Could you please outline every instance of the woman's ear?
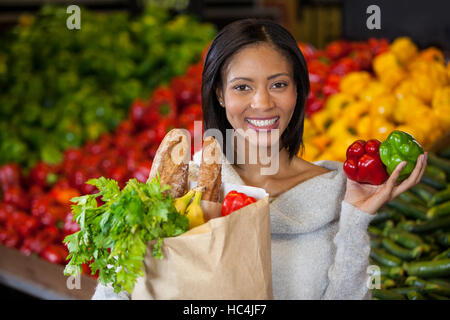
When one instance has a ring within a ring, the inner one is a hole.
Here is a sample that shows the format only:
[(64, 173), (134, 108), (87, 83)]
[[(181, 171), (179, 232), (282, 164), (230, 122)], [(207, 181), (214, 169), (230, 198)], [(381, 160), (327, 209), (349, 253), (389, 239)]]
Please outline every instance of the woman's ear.
[(225, 107), (224, 101), (223, 99), (222, 90), (217, 87), (216, 86), (215, 92), (216, 90), (216, 96), (218, 100), (220, 105), (223, 107)]

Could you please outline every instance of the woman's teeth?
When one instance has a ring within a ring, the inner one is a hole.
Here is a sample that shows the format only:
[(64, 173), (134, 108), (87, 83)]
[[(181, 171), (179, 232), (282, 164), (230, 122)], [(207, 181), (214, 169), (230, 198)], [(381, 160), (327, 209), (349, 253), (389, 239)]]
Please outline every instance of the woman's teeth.
[(255, 120), (247, 119), (248, 122), (253, 125), (259, 127), (264, 127), (272, 125), (278, 120), (278, 117), (276, 117), (271, 119), (265, 120)]

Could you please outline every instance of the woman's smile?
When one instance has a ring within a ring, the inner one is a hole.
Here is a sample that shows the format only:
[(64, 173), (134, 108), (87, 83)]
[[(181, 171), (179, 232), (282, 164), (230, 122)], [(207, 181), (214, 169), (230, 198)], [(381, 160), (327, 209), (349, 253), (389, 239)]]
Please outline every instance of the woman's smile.
[(248, 127), (257, 131), (264, 130), (270, 130), (277, 129), (279, 125), (279, 121), (280, 117), (278, 116), (274, 116), (276, 117), (265, 117), (267, 118), (257, 117), (245, 118), (245, 120), (248, 124)]

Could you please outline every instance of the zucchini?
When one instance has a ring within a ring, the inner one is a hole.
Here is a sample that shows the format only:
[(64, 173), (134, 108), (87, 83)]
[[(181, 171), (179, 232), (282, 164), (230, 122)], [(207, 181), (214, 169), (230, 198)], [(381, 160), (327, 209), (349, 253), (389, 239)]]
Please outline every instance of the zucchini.
[(400, 267), (402, 264), (402, 260), (399, 258), (389, 253), (382, 249), (376, 248), (371, 248), (370, 257), (376, 261), (377, 262), (384, 266), (391, 267)]
[(450, 259), (441, 259), (443, 260), (429, 261), (423, 261), (407, 263), (403, 266), (409, 276), (414, 276), (426, 278), (444, 277), (450, 275)]
[(432, 153), (429, 153), (428, 156), (428, 160), (427, 162), (431, 165), (438, 168), (443, 171), (448, 175), (450, 175), (450, 160), (443, 158), (440, 157)]
[(442, 169), (429, 165), (428, 164), (423, 175), (421, 179), (421, 182), (425, 183), (438, 190), (442, 190), (446, 188), (446, 176), (445, 172), (441, 170)]
[(446, 147), (440, 151), (439, 151), (437, 155), (442, 158), (449, 159), (450, 159), (450, 146), (448, 146)]
[(382, 300), (406, 300), (405, 296), (396, 292), (391, 289), (374, 289), (376, 290), (372, 290), (372, 297)]
[(399, 212), (392, 208), (386, 207), (388, 206), (383, 206), (377, 213), (370, 223), (370, 225), (377, 225), (390, 219), (392, 219), (398, 222), (401, 218), (401, 214)]
[(450, 297), (450, 283), (444, 279), (429, 279), (428, 282), (432, 284), (435, 284), (439, 286), (438, 290), (432, 293), (436, 293), (447, 297)]
[(404, 260), (409, 261), (413, 260), (421, 256), (423, 250), (421, 246), (419, 246), (413, 249), (407, 249), (402, 247), (398, 245), (393, 241), (387, 238), (383, 238), (382, 243), (383, 247), (390, 253)]
[(436, 234), (436, 238), (438, 243), (442, 246), (446, 247), (450, 247), (450, 234), (449, 232), (443, 233), (445, 232), (440, 232)]
[(374, 226), (369, 226), (367, 230), (370, 236), (376, 236), (374, 237), (381, 236), (382, 236), (382, 231)]
[(422, 294), (417, 291), (411, 291), (407, 293), (407, 296), (408, 300), (427, 300)]
[(448, 186), (447, 188), (434, 194), (428, 203), (428, 206), (434, 206), (450, 200), (450, 189)]
[(392, 288), (396, 286), (396, 284), (394, 280), (388, 277), (382, 276), (381, 275), (380, 280), (381, 288), (383, 289), (387, 289)]
[(441, 253), (440, 253), (433, 258), (433, 261), (447, 259), (445, 258), (450, 258), (450, 248), (446, 250)]
[(426, 184), (420, 182), (414, 186), (410, 189), (409, 190), (413, 193), (415, 194), (427, 203), (431, 200), (435, 193), (439, 192), (438, 191), (432, 187)]
[(430, 248), (422, 239), (422, 238), (417, 235), (403, 230), (397, 229), (389, 229), (385, 230), (385, 235), (395, 242), (401, 245), (406, 248), (410, 249), (414, 249), (420, 246), (422, 246), (424, 252), (429, 252)]
[(450, 201), (448, 201), (432, 207), (427, 211), (427, 218), (429, 219), (440, 216), (445, 216), (450, 215)]
[[(404, 275), (404, 271), (402, 267), (394, 267), (378, 266), (380, 271), (379, 274), (380, 277), (386, 277), (396, 280), (400, 279)], [(375, 268), (374, 271), (371, 272), (370, 276), (376, 276), (378, 272), (375, 272)]]
[(409, 221), (401, 222), (397, 225), (402, 229), (413, 233), (424, 233), (436, 230), (436, 229), (443, 228), (449, 226), (450, 226), (450, 216), (445, 216), (443, 217), (437, 217), (427, 221), (418, 223), (417, 222)]
[(416, 291), (420, 291), (420, 289), (416, 287), (412, 286), (409, 286), (405, 287), (401, 287), (390, 289), (393, 291), (399, 294), (405, 295), (405, 296), (409, 293), (407, 292)]
[(450, 300), (450, 298), (436, 294), (432, 293), (427, 293), (427, 295), (430, 299), (435, 300)]
[(415, 194), (408, 190), (406, 191), (405, 191), (398, 196), (398, 198), (408, 203), (413, 204), (419, 204), (423, 206), (426, 206), (427, 204), (423, 199), (419, 197)]
[(404, 201), (400, 199), (396, 198), (388, 203), (388, 206), (396, 209), (405, 215), (406, 217), (414, 219), (426, 220), (427, 218), (427, 212), (428, 208), (422, 205), (416, 204), (411, 204)]
[(405, 282), (406, 285), (410, 286), (414, 286), (420, 288), (420, 291), (433, 293), (445, 296), (449, 296), (450, 294), (450, 287), (447, 282), (440, 280), (442, 279), (425, 280), (412, 276), (413, 277), (408, 277)]

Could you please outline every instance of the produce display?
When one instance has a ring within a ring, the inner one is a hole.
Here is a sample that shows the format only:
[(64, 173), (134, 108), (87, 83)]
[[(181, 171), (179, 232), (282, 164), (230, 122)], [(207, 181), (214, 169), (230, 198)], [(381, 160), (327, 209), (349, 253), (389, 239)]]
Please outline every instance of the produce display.
[[(194, 140), (193, 122), (202, 120), (199, 90), (201, 79), (202, 61), (190, 66), (184, 75), (173, 78), (168, 85), (159, 86), (153, 92), (149, 99), (136, 99), (130, 108), (128, 118), (122, 121), (112, 133), (105, 133), (95, 140), (89, 140), (81, 148), (70, 148), (64, 151), (62, 162), (52, 165), (40, 161), (26, 173), (18, 163), (11, 163), (0, 166), (0, 182), (2, 193), (0, 204), (0, 243), (6, 246), (18, 249), (26, 255), (38, 255), (53, 263), (66, 264), (67, 248), (61, 243), (65, 236), (80, 230), (79, 224), (73, 221), (70, 198), (99, 192), (95, 185), (84, 183), (91, 179), (102, 177), (116, 180), (120, 188), (124, 188), (129, 179), (134, 178), (139, 182), (146, 182), (158, 147), (166, 134), (172, 127), (179, 127), (188, 130)], [(82, 266), (84, 274), (91, 274), (87, 263)]]
[(450, 152), (449, 146), (437, 154), (429, 153), (429, 163), (420, 183), (402, 194), (379, 210), (376, 217), (372, 221), (368, 229), (371, 240), (371, 264), (379, 266), (379, 272), (375, 270), (371, 276), (380, 276), (381, 288), (372, 290), (373, 299), (399, 299), (420, 300), (424, 299), (443, 300), (450, 300)]
[[(373, 138), (381, 141), (385, 140), (390, 132), (397, 130), (409, 133), (426, 149), (450, 132), (450, 64), (444, 62), (442, 51), (432, 47), (419, 51), (417, 47), (409, 38), (401, 37), (386, 47), (371, 60), (371, 67), (366, 70), (351, 72), (344, 76), (338, 84), (339, 92), (329, 96), (324, 103), (324, 107), (306, 119), (304, 129), (304, 151), (302, 157), (310, 161), (325, 159), (344, 162), (346, 158), (345, 149), (354, 141), (359, 139), (366, 140)], [(370, 47), (370, 39), (368, 44), (360, 44)]]
[(11, 162), (18, 163), (28, 169), (41, 160), (49, 165), (62, 162), (64, 149), (82, 146), (85, 141), (95, 140), (105, 132), (111, 132), (126, 116), (131, 102), (137, 98), (147, 99), (149, 93), (158, 86), (169, 83), (173, 77), (183, 75), (190, 64), (195, 63), (208, 42), (215, 36), (217, 30), (210, 24), (198, 22), (192, 15), (178, 15), (172, 18), (166, 9), (150, 6), (139, 16), (131, 17), (125, 12), (114, 12), (107, 15), (92, 12), (82, 7), (82, 29), (70, 31), (66, 26), (66, 7), (45, 5), (36, 16), (23, 16), (18, 25), (1, 38), (0, 47), (0, 165)]

